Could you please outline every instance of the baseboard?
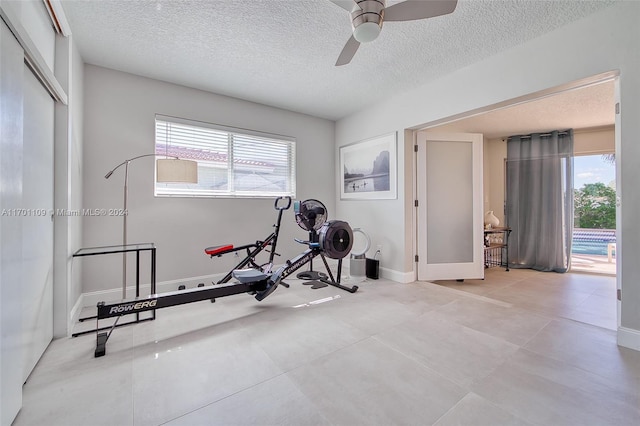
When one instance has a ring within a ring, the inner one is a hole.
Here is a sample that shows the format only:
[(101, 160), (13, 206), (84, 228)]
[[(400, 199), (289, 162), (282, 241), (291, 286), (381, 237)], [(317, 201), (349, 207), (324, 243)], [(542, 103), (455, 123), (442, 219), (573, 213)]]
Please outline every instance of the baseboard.
[(618, 327), (617, 334), (617, 342), (619, 346), (621, 346), (638, 351), (640, 351), (640, 331), (624, 327)]
[(73, 325), (77, 323), (79, 320), (82, 309), (85, 305), (84, 304), (84, 294), (80, 294), (80, 295), (76, 301), (69, 314), (68, 322), (67, 327), (67, 337), (71, 337), (73, 330)]
[(405, 283), (409, 283), (415, 281), (415, 275), (413, 271), (407, 272), (402, 272), (386, 268), (380, 267), (380, 277), (388, 279), (396, 282)]
[[(162, 293), (177, 290), (179, 285), (184, 285), (188, 288), (194, 288), (200, 283), (205, 283), (205, 285), (211, 285), (212, 282), (216, 282), (226, 275), (224, 273), (194, 277), (158, 282), (156, 284), (156, 293)], [(113, 289), (103, 290), (81, 294), (76, 304), (79, 308), (77, 309), (78, 313), (84, 307), (95, 307), (99, 302), (106, 301), (122, 300), (122, 287)], [(150, 283), (140, 284), (140, 294), (147, 295), (150, 293)], [(135, 286), (127, 286), (127, 292), (128, 298), (133, 298), (135, 294)]]

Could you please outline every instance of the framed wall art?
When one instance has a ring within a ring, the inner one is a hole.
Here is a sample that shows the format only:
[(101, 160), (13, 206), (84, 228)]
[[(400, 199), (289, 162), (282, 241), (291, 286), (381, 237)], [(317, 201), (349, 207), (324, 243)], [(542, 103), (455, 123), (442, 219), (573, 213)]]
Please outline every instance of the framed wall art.
[(342, 200), (359, 199), (397, 199), (397, 138), (395, 132), (341, 147), (339, 148), (341, 181), (340, 188)]

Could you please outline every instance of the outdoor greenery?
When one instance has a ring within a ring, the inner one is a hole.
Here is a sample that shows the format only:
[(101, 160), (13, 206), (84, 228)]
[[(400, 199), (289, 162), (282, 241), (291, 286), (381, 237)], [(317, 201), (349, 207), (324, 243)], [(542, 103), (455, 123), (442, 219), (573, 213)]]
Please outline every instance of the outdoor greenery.
[(616, 229), (616, 191), (603, 183), (599, 182), (586, 184), (581, 188), (574, 191), (574, 227), (579, 228), (604, 229)]

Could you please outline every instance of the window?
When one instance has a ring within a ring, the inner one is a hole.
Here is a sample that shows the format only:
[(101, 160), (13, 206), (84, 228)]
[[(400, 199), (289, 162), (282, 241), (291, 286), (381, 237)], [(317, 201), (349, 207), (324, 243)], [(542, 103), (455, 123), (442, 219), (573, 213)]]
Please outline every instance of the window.
[(198, 184), (172, 183), (155, 183), (155, 196), (217, 197), (254, 197), (295, 196), (295, 142), (294, 138), (226, 127), (207, 123), (156, 115), (155, 144), (155, 154), (173, 156), (198, 162)]

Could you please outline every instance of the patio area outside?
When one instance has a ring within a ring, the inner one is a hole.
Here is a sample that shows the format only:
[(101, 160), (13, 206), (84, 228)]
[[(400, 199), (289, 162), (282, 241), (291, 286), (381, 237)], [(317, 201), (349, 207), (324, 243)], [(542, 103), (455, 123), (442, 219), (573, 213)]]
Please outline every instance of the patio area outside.
[(584, 272), (616, 275), (616, 238), (614, 229), (594, 229), (574, 228), (573, 232), (573, 236), (571, 260), (571, 271), (576, 272)]
[(585, 272), (616, 275), (616, 208), (615, 153), (608, 154), (582, 155), (574, 157), (574, 224), (571, 255), (571, 270), (575, 272)]

